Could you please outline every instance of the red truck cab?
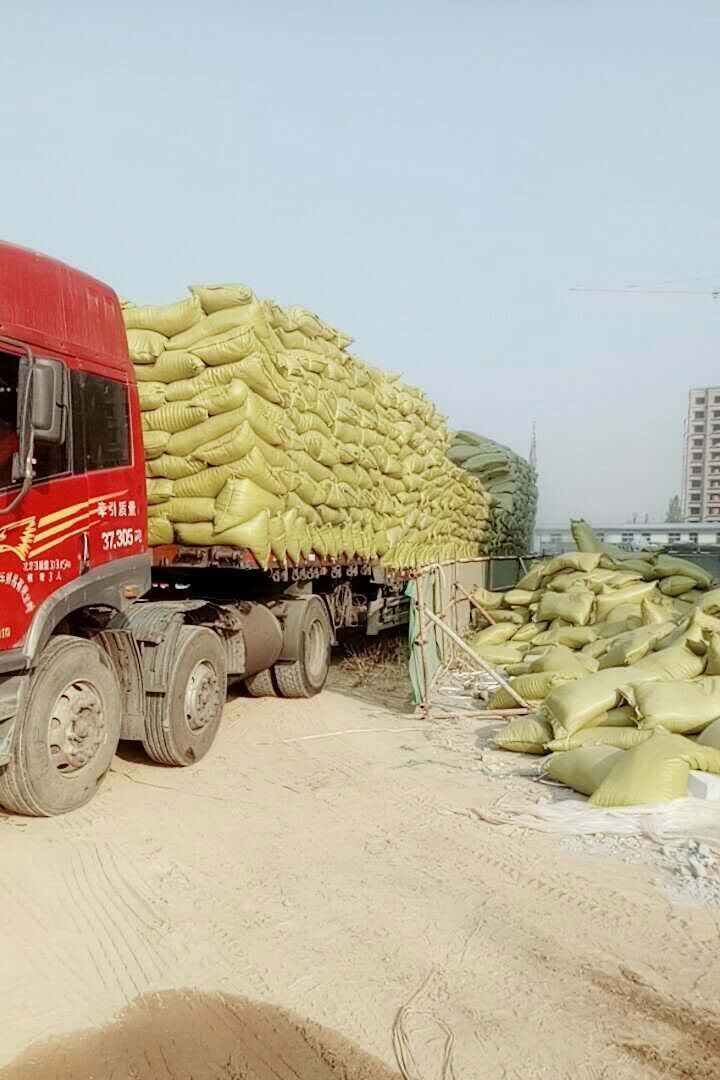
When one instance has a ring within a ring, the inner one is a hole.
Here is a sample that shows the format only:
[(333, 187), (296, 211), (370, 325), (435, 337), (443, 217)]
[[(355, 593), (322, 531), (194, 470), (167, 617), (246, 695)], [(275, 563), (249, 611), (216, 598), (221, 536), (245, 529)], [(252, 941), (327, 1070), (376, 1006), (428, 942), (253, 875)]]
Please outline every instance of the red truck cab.
[(152, 589), (152, 561), (147, 542), (147, 511), (140, 409), (119, 301), (111, 288), (58, 260), (0, 241), (0, 805), (14, 812), (46, 816), (75, 809), (90, 799), (108, 771), (120, 737), (141, 741), (152, 760), (168, 765), (190, 765), (208, 752), (220, 724), (228, 676), (244, 680), (251, 694), (309, 696), (320, 691), (327, 675), (332, 628), (328, 605), (302, 585), (270, 586), (259, 569), (252, 583), (247, 574), (228, 578), (220, 568), (184, 570)]

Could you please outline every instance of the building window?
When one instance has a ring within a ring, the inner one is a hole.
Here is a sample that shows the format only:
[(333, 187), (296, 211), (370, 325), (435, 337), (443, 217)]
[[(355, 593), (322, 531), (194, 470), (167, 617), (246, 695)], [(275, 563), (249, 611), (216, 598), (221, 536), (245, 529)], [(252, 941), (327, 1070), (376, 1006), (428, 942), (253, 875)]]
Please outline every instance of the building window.
[(701, 480), (692, 480), (691, 483), (691, 487), (694, 489), (699, 489), (701, 486)]
[(599, 540), (603, 542), (604, 542), (605, 538), (605, 533), (603, 532), (598, 532), (597, 535)]
[(696, 466), (692, 467), (691, 471), (693, 475), (700, 475), (702, 472), (702, 467), (700, 466)]
[(700, 424), (695, 424), (693, 428), (694, 433), (697, 434), (701, 434), (704, 430), (704, 425)]
[(634, 533), (630, 532), (622, 533), (621, 542), (625, 544), (631, 544), (634, 539)]
[(693, 532), (689, 533), (689, 542), (695, 544), (699, 543), (698, 542), (698, 535), (700, 535), (696, 532)]
[(702, 453), (693, 452), (692, 456), (692, 460), (695, 461), (702, 461), (703, 456)]
[(705, 411), (703, 410), (697, 410), (695, 413), (695, 417), (693, 417), (697, 420), (700, 420), (705, 418)]
[(705, 397), (704, 393), (697, 395), (694, 399), (695, 405), (705, 404)]
[(693, 446), (697, 448), (698, 447), (702, 447), (703, 443), (702, 439), (695, 438), (694, 440), (693, 438)]
[(672, 532), (668, 534), (669, 543), (679, 543), (681, 539), (681, 533), (677, 532)]

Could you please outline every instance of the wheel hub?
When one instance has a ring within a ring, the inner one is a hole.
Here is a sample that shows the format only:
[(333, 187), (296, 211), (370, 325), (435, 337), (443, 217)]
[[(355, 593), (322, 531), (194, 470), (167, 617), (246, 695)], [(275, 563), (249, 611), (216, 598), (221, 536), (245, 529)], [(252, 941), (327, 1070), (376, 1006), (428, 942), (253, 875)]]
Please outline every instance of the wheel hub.
[(207, 661), (200, 661), (193, 670), (188, 680), (185, 697), (185, 715), (189, 728), (194, 731), (201, 731), (214, 717), (218, 698), (218, 684), (217, 675), (213, 666)]
[(78, 681), (67, 686), (58, 697), (52, 712), (48, 729), (48, 744), (51, 760), (58, 771), (66, 774), (77, 772), (91, 762), (104, 742), (106, 735), (106, 723), (102, 698), (96, 688), (88, 682)]

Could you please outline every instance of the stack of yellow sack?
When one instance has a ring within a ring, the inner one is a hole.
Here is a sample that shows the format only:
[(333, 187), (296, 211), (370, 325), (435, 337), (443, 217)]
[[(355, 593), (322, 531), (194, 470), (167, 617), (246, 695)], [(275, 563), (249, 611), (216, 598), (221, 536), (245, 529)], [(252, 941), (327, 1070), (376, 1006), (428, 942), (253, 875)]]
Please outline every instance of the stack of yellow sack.
[(123, 306), (129, 351), (136, 372), (144, 432), (151, 544), (227, 545), (250, 549), (263, 567), (272, 560), (297, 562), (311, 555), (376, 559), (391, 567), (410, 567), (483, 554), (488, 534), (489, 500), (481, 481), (445, 458), (450, 437), (443, 418), (422, 392), (359, 360), (347, 350), (352, 340), (302, 307), (283, 308), (271, 301), (259, 301), (246, 285), (191, 286), (189, 299), (165, 306)]
[[(476, 589), (475, 599), (494, 622), (471, 637), (472, 644), (485, 659), (506, 669), (512, 689), (534, 710), (502, 727), (493, 737), (498, 748), (550, 756), (544, 765), (549, 776), (589, 796), (593, 806), (618, 806), (667, 801), (685, 794), (691, 768), (720, 773), (720, 592), (707, 572), (690, 561), (648, 552), (633, 555), (616, 550), (570, 552), (535, 565), (515, 589), (499, 594)], [(488, 700), (489, 709), (516, 709), (518, 701), (503, 687)]]

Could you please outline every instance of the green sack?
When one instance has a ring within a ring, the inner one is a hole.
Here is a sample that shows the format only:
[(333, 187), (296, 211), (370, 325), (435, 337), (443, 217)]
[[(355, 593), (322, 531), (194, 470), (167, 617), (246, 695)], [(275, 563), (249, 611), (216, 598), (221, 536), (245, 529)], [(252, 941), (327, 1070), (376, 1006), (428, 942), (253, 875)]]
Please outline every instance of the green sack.
[(553, 736), (550, 726), (540, 718), (536, 716), (517, 717), (494, 735), (493, 740), (498, 748), (510, 751), (532, 754), (545, 754), (545, 743)]
[(521, 626), (515, 630), (513, 641), (518, 642), (533, 642), (538, 636), (544, 632), (547, 627), (548, 623), (530, 623)]
[(158, 505), (168, 501), (173, 495), (173, 481), (167, 479), (159, 478), (146, 480), (146, 484), (147, 500), (149, 505)]
[(156, 410), (166, 403), (166, 398), (167, 388), (162, 382), (142, 382), (138, 384), (138, 394), (140, 408), (142, 412)]
[(238, 307), (251, 302), (254, 298), (252, 290), (245, 284), (231, 283), (233, 284), (207, 285), (193, 285), (189, 287), (192, 294), (198, 298), (204, 312), (209, 315), (221, 310)]
[(545, 764), (545, 774), (552, 779), (563, 784), (584, 795), (592, 795), (602, 784), (613, 768), (623, 756), (622, 750), (604, 746), (589, 746), (553, 754)]
[(690, 769), (720, 774), (720, 750), (699, 745), (680, 735), (655, 731), (650, 739), (626, 753), (617, 763), (591, 797), (590, 804), (599, 807), (649, 805), (666, 802), (685, 795)]
[(175, 496), (181, 498), (216, 498), (220, 493), (227, 482), (233, 475), (230, 468), (226, 466), (221, 466), (214, 468), (206, 468), (187, 477), (175, 481), (173, 487)]
[[(181, 395), (176, 394), (175, 387), (180, 384), (177, 380), (190, 382), (203, 371), (204, 366), (200, 360), (189, 352), (177, 351), (175, 352), (162, 352), (154, 362), (149, 364), (139, 365), (134, 368), (136, 378), (139, 384), (145, 381), (157, 381), (166, 385), (167, 401), (174, 401), (181, 400)], [(187, 397), (193, 396), (188, 393)]]
[(677, 597), (687, 593), (694, 589), (696, 583), (694, 579), (690, 577), (682, 575), (673, 575), (664, 578), (659, 584), (659, 588), (662, 593), (667, 596)]
[(281, 498), (261, 487), (250, 479), (230, 479), (215, 501), (215, 529), (217, 533), (223, 533), (258, 516), (264, 509), (275, 514), (282, 512), (285, 508)]
[(503, 665), (506, 663), (516, 663), (522, 661), (524, 655), (520, 648), (511, 646), (508, 642), (508, 644), (492, 645), (484, 645), (475, 651), (491, 665)]
[(664, 578), (678, 575), (688, 577), (705, 588), (709, 588), (714, 583), (711, 575), (700, 567), (687, 560), (663, 554), (659, 554), (655, 561), (655, 568), (660, 576)]
[(673, 733), (689, 735), (700, 732), (720, 716), (720, 677), (707, 676), (691, 680), (644, 683), (633, 687), (633, 698), (638, 719), (637, 724), (640, 729), (661, 727)]
[(233, 379), (229, 383), (208, 388), (195, 395), (192, 399), (192, 404), (207, 409), (208, 414), (212, 416), (238, 409), (245, 405), (248, 397), (248, 387), (241, 379)]

